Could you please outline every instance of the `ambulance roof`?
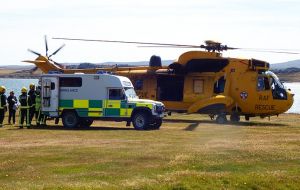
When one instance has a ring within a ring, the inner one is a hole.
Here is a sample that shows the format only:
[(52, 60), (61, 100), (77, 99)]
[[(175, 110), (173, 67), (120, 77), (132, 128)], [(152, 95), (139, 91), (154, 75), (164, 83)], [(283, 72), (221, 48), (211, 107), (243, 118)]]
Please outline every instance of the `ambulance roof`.
[(109, 74), (88, 74), (77, 73), (73, 74), (45, 74), (40, 76), (43, 77), (78, 77), (87, 78), (94, 77), (98, 77), (102, 79), (102, 81), (104, 81), (108, 83), (118, 83), (122, 85), (124, 87), (133, 87), (133, 86), (129, 78), (122, 76), (115, 75)]

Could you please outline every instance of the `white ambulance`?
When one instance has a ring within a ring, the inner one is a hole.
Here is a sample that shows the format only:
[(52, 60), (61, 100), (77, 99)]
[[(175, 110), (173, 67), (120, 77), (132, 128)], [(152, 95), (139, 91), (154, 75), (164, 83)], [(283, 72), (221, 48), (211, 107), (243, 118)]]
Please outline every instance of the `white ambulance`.
[(159, 129), (162, 123), (162, 119), (164, 115), (165, 106), (160, 102), (138, 98), (135, 92), (131, 81), (126, 77), (107, 74), (47, 74), (41, 76), (40, 80), (41, 90), (41, 109), (42, 113), (51, 118), (62, 118), (63, 125), (68, 128), (80, 127), (88, 127), (92, 124), (94, 120), (102, 120), (125, 121), (127, 122), (127, 127), (132, 122), (135, 129), (139, 130), (150, 129)]

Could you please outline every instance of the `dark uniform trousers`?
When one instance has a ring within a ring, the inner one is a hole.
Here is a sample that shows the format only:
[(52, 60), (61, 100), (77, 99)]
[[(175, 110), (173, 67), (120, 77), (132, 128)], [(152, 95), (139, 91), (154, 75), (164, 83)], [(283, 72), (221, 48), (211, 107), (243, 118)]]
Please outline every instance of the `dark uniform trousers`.
[(34, 90), (30, 90), (28, 93), (29, 96), (32, 104), (30, 106), (29, 111), (30, 123), (31, 123), (34, 116), (35, 116), (35, 119), (37, 119), (37, 116), (35, 106), (36, 92)]
[(2, 92), (0, 95), (0, 127), (4, 126), (3, 125), (3, 122), (5, 114), (6, 104), (6, 97)]
[(23, 124), (25, 119), (26, 121), (26, 127), (29, 128), (30, 128), (30, 116), (29, 109), (31, 106), (31, 104), (30, 97), (26, 95), (28, 94), (23, 94), (19, 96), (19, 101), (21, 105), (20, 108), (20, 110), (19, 115), (20, 113), (19, 120), (19, 127), (22, 128), (23, 128)]

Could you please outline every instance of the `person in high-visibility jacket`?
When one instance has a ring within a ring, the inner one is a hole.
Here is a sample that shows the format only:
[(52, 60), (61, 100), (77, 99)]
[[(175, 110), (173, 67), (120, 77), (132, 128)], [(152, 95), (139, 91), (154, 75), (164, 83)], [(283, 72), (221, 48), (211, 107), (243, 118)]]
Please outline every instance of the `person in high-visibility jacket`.
[(7, 89), (3, 86), (0, 86), (0, 127), (3, 127), (3, 122), (5, 115), (6, 109), (7, 111), (6, 103), (7, 99), (5, 94), (6, 90)]
[(19, 127), (22, 128), (23, 128), (23, 124), (25, 119), (26, 121), (26, 127), (29, 128), (30, 128), (31, 125), (30, 120), (30, 109), (32, 106), (32, 102), (30, 96), (27, 95), (27, 91), (26, 87), (23, 87), (21, 90), (21, 95), (19, 97), (20, 106), (19, 119)]
[(35, 84), (31, 83), (29, 86), (29, 90), (28, 94), (30, 98), (32, 103), (30, 109), (29, 108), (29, 113), (30, 123), (31, 123), (34, 116), (35, 114), (35, 119), (37, 119), (37, 115), (34, 113), (36, 113), (35, 109), (35, 105), (36, 101), (35, 102), (36, 96)]
[(42, 115), (41, 108), (41, 102), (40, 89), (41, 91), (40, 86), (36, 88), (36, 92), (35, 105), (35, 109), (37, 117), (36, 122), (37, 126), (44, 125), (46, 124), (46, 117), (43, 113)]

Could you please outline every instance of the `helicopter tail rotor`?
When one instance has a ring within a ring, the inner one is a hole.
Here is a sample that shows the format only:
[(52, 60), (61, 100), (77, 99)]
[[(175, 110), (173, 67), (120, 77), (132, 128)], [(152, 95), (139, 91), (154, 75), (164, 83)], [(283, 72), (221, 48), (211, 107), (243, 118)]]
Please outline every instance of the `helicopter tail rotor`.
[(64, 43), (63, 45), (62, 45), (55, 51), (50, 55), (47, 57), (49, 58), (59, 52), (65, 45)]
[(41, 54), (37, 52), (30, 49), (28, 49), (28, 51), (38, 56), (41, 56)]
[(44, 36), (45, 42), (45, 47), (46, 53), (46, 57), (48, 57), (48, 49), (47, 36), (46, 35)]
[[(49, 51), (47, 37), (45, 34), (44, 38), (45, 48), (45, 55), (43, 59), (46, 59), (53, 62), (53, 64), (57, 67), (61, 68), (65, 67), (61, 64), (57, 63), (54, 61), (49, 58), (52, 57), (52, 56), (57, 54), (65, 45), (66, 44), (61, 45), (58, 49), (53, 52), (52, 54), (48, 55), (48, 49)], [(35, 64), (37, 63), (42, 64), (40, 63), (45, 63), (45, 60), (37, 60), (33, 61), (24, 61), (26, 62), (30, 62)], [(28, 49), (28, 51), (38, 56), (42, 56), (42, 54), (37, 52), (30, 49)], [(37, 70), (37, 67), (36, 67), (31, 70), (33, 71)]]

